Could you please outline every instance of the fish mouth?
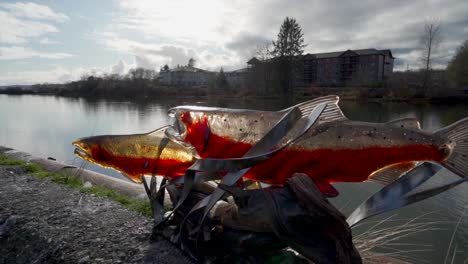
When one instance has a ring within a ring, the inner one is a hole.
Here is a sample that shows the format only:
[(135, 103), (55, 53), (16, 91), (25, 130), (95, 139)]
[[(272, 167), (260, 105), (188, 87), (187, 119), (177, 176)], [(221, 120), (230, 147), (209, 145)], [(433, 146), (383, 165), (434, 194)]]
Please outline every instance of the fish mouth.
[(76, 147), (74, 151), (74, 154), (80, 158), (86, 161), (91, 162), (95, 162), (91, 155), (85, 150), (83, 144), (78, 141), (74, 142), (71, 144)]

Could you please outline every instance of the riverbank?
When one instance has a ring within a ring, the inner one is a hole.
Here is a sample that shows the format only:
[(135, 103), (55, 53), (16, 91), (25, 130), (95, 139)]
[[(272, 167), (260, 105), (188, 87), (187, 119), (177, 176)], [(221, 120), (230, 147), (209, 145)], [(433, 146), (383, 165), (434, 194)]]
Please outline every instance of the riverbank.
[(92, 86), (91, 88), (86, 85), (77, 85), (81, 82), (73, 82), (68, 84), (58, 84), (36, 85), (26, 87), (16, 86), (0, 89), (0, 94), (15, 95), (37, 95), (56, 96), (72, 98), (115, 99), (123, 99), (168, 98), (172, 99), (176, 98), (181, 99), (222, 99), (249, 100), (266, 99), (279, 100), (302, 101), (326, 95), (334, 94), (340, 96), (341, 100), (363, 102), (398, 102), (421, 103), (461, 103), (468, 102), (468, 94), (462, 92), (461, 87), (456, 94), (452, 91), (440, 92), (427, 96), (416, 95), (408, 92), (404, 96), (394, 92), (391, 88), (353, 87), (324, 87), (313, 90), (300, 88), (287, 98), (284, 97), (287, 95), (271, 93), (264, 95), (258, 95), (252, 90), (243, 88), (224, 90), (210, 88), (205, 86), (189, 87), (152, 85), (137, 83), (131, 85), (127, 84), (122, 87), (117, 85), (109, 86)]
[[(0, 263), (191, 263), (190, 259), (181, 251), (169, 242), (164, 240), (151, 243), (149, 239), (152, 228), (152, 222), (150, 218), (144, 215), (135, 208), (130, 209), (123, 204), (129, 205), (129, 198), (123, 199), (124, 195), (114, 196), (118, 202), (110, 198), (95, 186), (80, 186), (74, 181), (64, 182), (62, 178), (38, 170), (35, 163), (30, 163), (27, 167), (23, 161), (3, 157), (0, 161)], [(53, 181), (62, 180), (61, 184)], [(6, 152), (3, 147), (0, 152)], [(97, 189), (102, 192), (96, 193)]]

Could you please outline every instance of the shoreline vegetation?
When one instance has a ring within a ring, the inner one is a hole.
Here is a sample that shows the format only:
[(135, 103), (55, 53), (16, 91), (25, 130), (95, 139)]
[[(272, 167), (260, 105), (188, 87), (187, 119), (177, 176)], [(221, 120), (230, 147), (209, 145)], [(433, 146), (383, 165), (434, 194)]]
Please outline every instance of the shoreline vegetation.
[[(112, 99), (127, 98), (146, 98), (150, 97), (169, 98), (212, 98), (229, 99), (233, 98), (240, 99), (254, 99), (258, 98), (267, 99), (281, 99), (286, 97), (282, 94), (278, 94), (260, 95), (243, 89), (236, 91), (230, 90), (225, 92), (215, 91), (206, 86), (190, 87), (179, 87), (155, 85), (127, 86), (123, 82), (121, 87), (113, 87), (114, 89), (107, 87), (95, 87), (90, 89), (81, 81), (64, 84), (43, 84), (28, 86), (7, 86), (0, 90), (0, 94), (13, 95), (39, 95), (82, 98)], [(459, 103), (468, 102), (468, 93), (464, 93), (460, 88), (460, 93), (447, 95), (436, 95), (422, 96), (413, 94), (401, 95), (396, 94), (388, 88), (380, 87), (326, 87), (322, 88), (303, 89), (299, 92), (288, 97), (295, 100), (303, 100), (333, 94), (340, 96), (341, 100), (356, 101), (381, 102), (441, 103)]]
[(468, 102), (468, 87), (457, 85), (449, 80), (445, 70), (434, 70), (430, 82), (424, 86), (421, 82), (423, 72), (419, 71), (394, 72), (390, 78), (383, 83), (376, 85), (352, 85), (340, 87), (333, 87), (307, 86), (295, 87), (285, 92), (278, 83), (251, 82), (249, 77), (243, 83), (234, 85), (226, 81), (225, 76), (221, 73), (205, 85), (180, 86), (170, 85), (163, 85), (157, 75), (146, 76), (124, 75), (84, 76), (79, 80), (61, 84), (12, 85), (0, 87), (0, 94), (17, 95), (44, 95), (68, 97), (101, 98), (110, 98), (114, 99), (123, 98), (192, 98), (249, 99), (253, 100), (257, 98), (272, 99), (303, 100), (333, 94), (340, 96), (342, 100), (385, 102), (414, 102), (447, 103)]

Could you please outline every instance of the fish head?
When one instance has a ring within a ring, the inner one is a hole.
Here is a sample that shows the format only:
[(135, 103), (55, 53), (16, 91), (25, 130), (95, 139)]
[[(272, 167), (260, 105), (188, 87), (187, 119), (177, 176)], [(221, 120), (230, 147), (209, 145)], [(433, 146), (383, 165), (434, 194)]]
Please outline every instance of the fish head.
[(112, 167), (110, 163), (107, 160), (106, 155), (104, 155), (105, 146), (107, 139), (103, 136), (92, 136), (94, 137), (89, 137), (78, 139), (71, 144), (76, 147), (74, 151), (75, 155), (86, 161), (106, 167)]
[(175, 138), (182, 142), (186, 142), (191, 144), (200, 155), (205, 152), (208, 145), (208, 141), (210, 134), (209, 119), (207, 113), (201, 108), (191, 108), (177, 107), (169, 110), (169, 116), (174, 117), (175, 121), (172, 129), (169, 133), (172, 138)]

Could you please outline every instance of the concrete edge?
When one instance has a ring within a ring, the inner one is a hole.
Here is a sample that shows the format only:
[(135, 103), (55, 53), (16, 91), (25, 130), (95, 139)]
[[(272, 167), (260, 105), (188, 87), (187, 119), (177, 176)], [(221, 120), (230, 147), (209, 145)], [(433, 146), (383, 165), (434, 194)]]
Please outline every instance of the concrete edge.
[(139, 199), (147, 199), (146, 193), (143, 185), (124, 181), (110, 176), (85, 169), (69, 165), (52, 160), (43, 159), (43, 158), (36, 157), (28, 153), (6, 147), (0, 146), (0, 152), (13, 159), (20, 160), (40, 165), (42, 167), (49, 172), (62, 173), (68, 174), (77, 177), (81, 178), (84, 182), (88, 181), (95, 185), (101, 186), (106, 188), (111, 189), (128, 196)]

